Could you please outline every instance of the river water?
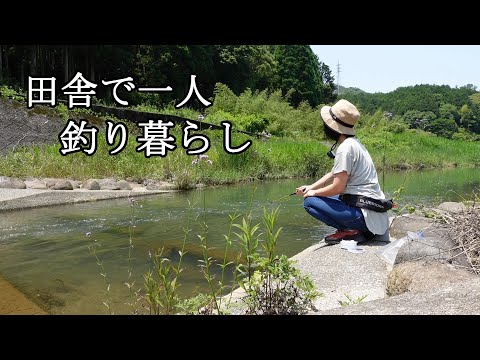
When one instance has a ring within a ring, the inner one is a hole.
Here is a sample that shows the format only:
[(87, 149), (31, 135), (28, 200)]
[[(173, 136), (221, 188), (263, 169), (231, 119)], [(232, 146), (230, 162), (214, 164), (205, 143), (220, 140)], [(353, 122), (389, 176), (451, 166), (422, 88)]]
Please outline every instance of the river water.
[[(202, 227), (194, 218), (202, 219), (204, 214), (208, 227), (207, 238), (211, 256), (217, 259), (222, 257), (229, 220), (228, 215), (236, 211), (252, 210), (254, 222), (260, 222), (264, 206), (268, 209), (280, 206), (278, 224), (282, 229), (278, 244), (278, 252), (291, 256), (320, 241), (331, 229), (308, 215), (303, 208), (301, 198), (289, 195), (297, 186), (311, 183), (317, 179), (285, 180), (221, 187), (136, 198), (137, 204), (133, 208), (127, 199), (121, 199), (20, 211), (0, 214), (0, 274), (35, 301), (54, 314), (104, 314), (107, 310), (103, 303), (107, 298), (103, 273), (110, 284), (109, 298), (115, 313), (130, 313), (127, 304), (131, 299), (124, 283), (135, 281), (134, 289), (143, 287), (143, 273), (152, 266), (150, 255), (163, 246), (167, 255), (175, 262), (184, 234), (183, 229), (190, 220), (191, 235), (187, 243), (188, 252), (184, 259), (184, 269), (179, 280), (181, 296), (187, 297), (208, 290), (198, 266), (202, 255), (197, 234), (202, 234)], [(404, 187), (398, 206), (422, 203), (428, 205), (471, 198), (473, 190), (480, 189), (480, 169), (448, 169), (417, 172), (398, 172), (385, 174), (385, 192), (391, 197), (399, 187)], [(89, 248), (91, 244), (97, 244), (97, 254), (103, 266), (102, 270)], [(129, 242), (131, 237), (133, 246), (129, 262)], [(214, 271), (219, 277), (219, 267), (214, 265)]]

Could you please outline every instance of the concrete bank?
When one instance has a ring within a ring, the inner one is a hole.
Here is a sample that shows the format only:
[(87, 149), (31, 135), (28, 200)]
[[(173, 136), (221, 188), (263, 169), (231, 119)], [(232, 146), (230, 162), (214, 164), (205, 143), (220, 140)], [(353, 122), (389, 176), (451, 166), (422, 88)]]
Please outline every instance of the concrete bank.
[(437, 288), (430, 289), (420, 292), (409, 292), (399, 295), (351, 306), (327, 310), (320, 315), (480, 315), (480, 278), (477, 277), (466, 281)]
[(0, 212), (18, 210), (48, 206), (57, 205), (73, 204), (94, 201), (113, 199), (120, 198), (153, 195), (171, 192), (174, 190), (145, 190), (141, 189), (127, 190), (88, 190), (84, 189), (64, 190), (48, 190), (26, 189), (0, 189)]
[[(322, 241), (304, 250), (291, 258), (296, 261), (296, 267), (300, 269), (302, 273), (308, 275), (314, 283), (315, 286), (323, 295), (314, 302), (315, 311), (311, 310), (309, 314), (320, 314), (324, 311), (341, 307), (340, 302), (349, 302), (348, 298), (355, 300), (362, 297), (364, 302), (385, 298), (387, 278), (389, 269), (387, 263), (375, 254), (383, 247), (391, 242), (388, 236), (380, 236), (371, 241), (364, 242), (357, 246), (365, 252), (353, 253), (341, 248), (340, 245), (328, 245)], [(235, 314), (240, 314), (242, 307), (241, 298), (246, 295), (243, 289), (238, 288), (230, 295), (226, 295), (227, 299), (231, 298)]]
[(297, 266), (304, 273), (310, 276), (318, 290), (324, 295), (315, 301), (315, 306), (319, 311), (341, 307), (339, 301), (349, 302), (347, 296), (353, 299), (366, 296), (363, 301), (370, 301), (384, 298), (387, 278), (387, 263), (378, 257), (375, 252), (388, 243), (381, 241), (369, 241), (358, 245), (366, 251), (362, 253), (352, 253), (343, 249), (338, 245), (327, 245), (322, 242), (307, 249), (291, 258), (298, 261)]

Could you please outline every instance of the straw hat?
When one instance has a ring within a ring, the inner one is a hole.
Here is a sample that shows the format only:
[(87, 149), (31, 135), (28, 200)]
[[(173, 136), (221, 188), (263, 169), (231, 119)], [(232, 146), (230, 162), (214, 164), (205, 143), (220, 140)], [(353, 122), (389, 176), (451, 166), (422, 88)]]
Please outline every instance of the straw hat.
[(332, 106), (326, 106), (322, 107), (321, 112), (321, 116), (323, 120), (327, 125), (327, 126), (341, 134), (350, 135), (354, 135), (355, 133), (353, 128), (356, 123), (360, 118), (360, 114), (356, 107), (347, 100), (342, 99)]

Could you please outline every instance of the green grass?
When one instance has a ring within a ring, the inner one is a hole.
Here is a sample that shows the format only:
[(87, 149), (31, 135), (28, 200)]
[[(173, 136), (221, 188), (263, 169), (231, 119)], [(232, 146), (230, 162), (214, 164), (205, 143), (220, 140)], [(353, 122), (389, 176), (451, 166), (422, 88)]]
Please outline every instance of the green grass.
[[(129, 125), (131, 131), (137, 131), (129, 137), (129, 143), (121, 153), (115, 156), (109, 156), (102, 125), (102, 118), (90, 111), (69, 110), (63, 105), (45, 111), (54, 111), (66, 120), (74, 115), (94, 121), (100, 128), (97, 151), (92, 157), (81, 153), (60, 156), (60, 143), (19, 149), (0, 158), (0, 175), (22, 177), (30, 176), (43, 177), (63, 177), (81, 180), (91, 178), (109, 177), (166, 180), (175, 182), (179, 188), (185, 188), (197, 183), (220, 184), (261, 179), (270, 179), (290, 177), (311, 177), (320, 176), (331, 168), (332, 162), (326, 155), (328, 148), (320, 143), (323, 131), (318, 108), (314, 109), (304, 103), (294, 109), (279, 92), (252, 92), (247, 90), (238, 97), (224, 85), (217, 84), (214, 105), (205, 110), (206, 117), (204, 121), (218, 124), (223, 120), (232, 121), (233, 129), (259, 132), (265, 130), (274, 135), (265, 141), (233, 132), (234, 146), (238, 146), (248, 139), (253, 140), (253, 146), (242, 154), (230, 155), (223, 150), (222, 131), (212, 131), (205, 133), (212, 140), (212, 146), (207, 152), (211, 165), (204, 160), (192, 166), (193, 156), (187, 156), (181, 145), (182, 134), (178, 128), (172, 132), (176, 138), (177, 149), (163, 158), (156, 156), (147, 159), (140, 153), (136, 152), (138, 129), (133, 125)], [(406, 124), (397, 116), (387, 121), (380, 110), (372, 115), (364, 114), (357, 126), (357, 136), (368, 149), (378, 169), (416, 169), (442, 167), (467, 167), (480, 166), (480, 141), (450, 140), (417, 130), (409, 130)], [(176, 115), (196, 119), (199, 112), (188, 108), (177, 109), (172, 106), (160, 109), (150, 105), (137, 105), (136, 110)], [(18, 93), (12, 88), (0, 87), (0, 94), (14, 98)], [(35, 107), (34, 111), (44, 111), (42, 107)]]
[(369, 134), (359, 132), (358, 136), (368, 149), (378, 170), (383, 169), (383, 155), (385, 146), (385, 169), (415, 169), (430, 168), (461, 167), (480, 167), (480, 142), (467, 142), (459, 140), (452, 140), (413, 130), (408, 130), (402, 133), (396, 134), (387, 133)]
[[(192, 166), (193, 156), (189, 156), (181, 146), (181, 133), (175, 129), (172, 133), (176, 138), (177, 148), (164, 157), (154, 156), (147, 158), (140, 152), (135, 151), (139, 145), (136, 141), (136, 135), (129, 136), (129, 141), (124, 150), (114, 157), (107, 154), (113, 148), (106, 145), (104, 132), (99, 131), (97, 151), (93, 156), (78, 153), (61, 156), (59, 152), (60, 143), (26, 148), (21, 148), (0, 158), (0, 175), (17, 177), (58, 177), (82, 180), (93, 178), (115, 177), (122, 178), (132, 177), (139, 180), (150, 179), (173, 181), (180, 188), (186, 188), (197, 183), (211, 184), (222, 184), (263, 179), (271, 179), (293, 177), (317, 177), (330, 170), (332, 162), (326, 155), (328, 148), (316, 140), (297, 140), (273, 137), (265, 141), (237, 133), (233, 135), (233, 146), (238, 146), (248, 139), (253, 140), (253, 145), (246, 151), (240, 154), (230, 155), (223, 150), (222, 131), (212, 131), (207, 134), (213, 144), (206, 154), (209, 157)], [(480, 166), (480, 143), (446, 139), (421, 133), (406, 132), (398, 134), (386, 134), (385, 169), (393, 169)], [(360, 132), (358, 136), (367, 147), (379, 172), (383, 166), (383, 152), (385, 140), (375, 134), (366, 135)], [(192, 148), (199, 145), (193, 143)]]
[[(218, 83), (215, 88), (215, 99), (211, 107), (204, 109), (205, 117), (204, 122), (219, 125), (222, 120), (229, 120), (233, 125), (233, 129), (257, 133), (265, 131), (277, 136), (293, 139), (322, 139), (322, 124), (319, 113), (319, 108), (311, 108), (307, 102), (303, 102), (296, 108), (292, 107), (282, 95), (280, 90), (269, 93), (268, 91), (253, 92), (248, 89), (237, 97), (226, 85)], [(173, 106), (162, 108), (146, 104), (130, 107), (134, 110), (165, 114), (175, 115), (196, 120), (200, 112), (186, 108), (177, 109)]]
[[(59, 177), (83, 180), (91, 178), (116, 177), (121, 178), (152, 179), (172, 181), (180, 188), (186, 188), (197, 183), (220, 184), (263, 179), (270, 179), (294, 176), (301, 177), (321, 175), (328, 168), (327, 160), (324, 154), (326, 150), (324, 146), (313, 140), (299, 141), (272, 139), (265, 141), (253, 138), (253, 145), (244, 153), (233, 155), (226, 153), (223, 148), (223, 136), (221, 131), (213, 131), (208, 134), (212, 145), (207, 153), (208, 159), (201, 160), (198, 164), (192, 165), (195, 156), (187, 155), (181, 144), (181, 135), (177, 128), (172, 133), (176, 138), (177, 149), (167, 153), (166, 157), (154, 156), (147, 158), (135, 149), (139, 146), (134, 135), (129, 136), (128, 145), (116, 156), (107, 155), (112, 148), (106, 145), (105, 137), (101, 130), (99, 133), (97, 151), (93, 156), (77, 153), (60, 156), (60, 143), (56, 144), (21, 148), (0, 158), (0, 174), (5, 176), (22, 177), (30, 176), (39, 177)], [(233, 146), (238, 146), (251, 137), (242, 134), (233, 134)], [(193, 142), (192, 147), (198, 146)], [(205, 161), (210, 160), (212, 164)]]

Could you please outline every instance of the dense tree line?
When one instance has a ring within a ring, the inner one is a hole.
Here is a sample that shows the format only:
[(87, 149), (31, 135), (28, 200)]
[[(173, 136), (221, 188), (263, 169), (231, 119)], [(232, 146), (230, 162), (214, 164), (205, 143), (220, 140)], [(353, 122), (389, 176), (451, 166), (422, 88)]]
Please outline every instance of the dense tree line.
[[(96, 97), (102, 99), (107, 103), (113, 103), (111, 86), (102, 85), (102, 80), (115, 80), (132, 76), (137, 87), (173, 87), (173, 92), (151, 93), (133, 91), (129, 92), (121, 86), (119, 95), (133, 105), (145, 103), (161, 107), (183, 100), (190, 86), (190, 74), (196, 74), (196, 84), (203, 97), (212, 99), (216, 83), (224, 83), (238, 96), (247, 89), (254, 91), (270, 91), (281, 90), (286, 99), (295, 107), (304, 102), (313, 107), (334, 102), (337, 96), (332, 72), (313, 52), (308, 45), (86, 45), (0, 45), (0, 84), (15, 85), (25, 89), (29, 75), (35, 77), (55, 77), (57, 81), (57, 93), (61, 96), (61, 88), (70, 81), (77, 72), (81, 72), (87, 80), (99, 85), (96, 89)], [(381, 109), (392, 116), (388, 119), (400, 119), (411, 128), (429, 131), (448, 138), (478, 139), (480, 132), (480, 95), (472, 84), (453, 89), (446, 85), (417, 85), (406, 87), (401, 87), (389, 93), (367, 93), (357, 88), (340, 88), (340, 95), (358, 106), (362, 112), (372, 114)], [(204, 107), (194, 99), (188, 106), (198, 108)]]
[[(88, 45), (84, 46), (62, 45), (22, 45), (0, 45), (0, 82), (8, 84), (15, 84), (26, 89), (29, 74), (33, 77), (56, 77), (59, 91), (79, 70), (87, 80), (100, 85), (102, 80), (114, 80), (131, 76), (137, 86), (148, 87), (173, 87), (173, 92), (159, 94), (132, 92), (121, 95), (133, 104), (153, 102), (161, 106), (184, 97), (190, 85), (190, 74), (197, 74), (196, 82), (201, 94), (207, 98), (212, 97), (215, 84), (219, 82), (224, 83), (238, 95), (246, 89), (257, 90), (274, 90), (281, 89), (284, 94), (288, 94), (292, 105), (296, 106), (307, 100), (312, 107), (333, 101), (335, 88), (334, 79), (328, 66), (320, 61), (308, 45), (169, 45)], [(97, 86), (96, 96), (108, 102), (112, 101), (110, 89), (106, 86)]]
[(429, 131), (445, 137), (469, 138), (471, 133), (480, 134), (480, 95), (475, 86), (469, 84), (458, 88), (452, 88), (447, 85), (420, 85), (398, 88), (390, 93), (368, 93), (355, 89), (350, 90), (349, 88), (341, 89), (341, 96), (358, 105), (362, 112), (372, 114), (380, 108), (391, 115), (399, 115), (409, 127)]

